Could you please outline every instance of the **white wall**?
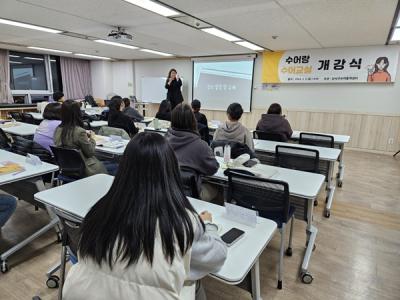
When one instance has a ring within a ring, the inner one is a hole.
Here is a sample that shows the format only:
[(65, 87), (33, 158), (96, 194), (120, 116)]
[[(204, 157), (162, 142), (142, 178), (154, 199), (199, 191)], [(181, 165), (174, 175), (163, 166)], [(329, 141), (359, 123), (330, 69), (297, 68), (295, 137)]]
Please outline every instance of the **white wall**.
[(134, 90), (134, 63), (131, 61), (120, 61), (114, 62), (112, 64), (113, 88), (114, 93), (123, 97), (129, 97), (135, 95)]
[[(182, 79), (183, 83), (183, 88), (182, 93), (185, 100), (191, 101), (192, 89), (191, 91), (192, 79), (192, 62), (188, 59), (171, 59), (166, 60), (140, 61), (135, 61), (135, 67), (134, 65), (135, 75), (135, 86), (137, 98), (140, 100), (141, 98), (141, 77), (167, 77), (168, 73), (171, 68), (175, 68)], [(167, 93), (167, 90), (164, 91)]]
[(106, 99), (108, 94), (112, 92), (113, 90), (112, 67), (112, 63), (108, 61), (90, 61), (91, 69), (92, 85), (93, 97)]
[[(330, 112), (353, 112), (373, 114), (400, 115), (400, 66), (399, 64), (396, 80), (394, 84), (305, 84), (282, 84), (275, 88), (262, 88), (261, 82), (262, 60), (261, 55), (256, 61), (254, 75), (252, 109), (266, 108), (273, 102), (280, 102), (284, 108), (295, 110), (299, 109)], [(94, 97), (105, 97), (112, 92), (125, 96), (136, 95), (140, 100), (141, 94), (141, 86), (140, 81), (142, 77), (166, 77), (170, 68), (176, 68), (183, 79), (183, 93), (184, 99), (190, 102), (192, 98), (192, 62), (188, 59), (170, 59), (166, 60), (148, 60), (132, 62), (128, 61), (120, 62), (92, 62), (92, 77)], [(129, 87), (131, 82), (135, 83), (133, 87)], [(101, 74), (105, 71), (109, 74)]]

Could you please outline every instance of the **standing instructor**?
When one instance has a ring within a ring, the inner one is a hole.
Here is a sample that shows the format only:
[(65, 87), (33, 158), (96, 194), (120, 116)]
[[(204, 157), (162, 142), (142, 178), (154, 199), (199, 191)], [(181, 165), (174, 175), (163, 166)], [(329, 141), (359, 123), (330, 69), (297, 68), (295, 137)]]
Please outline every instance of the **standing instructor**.
[(181, 91), (182, 82), (177, 73), (176, 69), (171, 69), (168, 74), (168, 77), (166, 81), (165, 88), (168, 90), (167, 95), (167, 100), (169, 100), (171, 104), (171, 110), (177, 105), (182, 102), (183, 102), (183, 97)]

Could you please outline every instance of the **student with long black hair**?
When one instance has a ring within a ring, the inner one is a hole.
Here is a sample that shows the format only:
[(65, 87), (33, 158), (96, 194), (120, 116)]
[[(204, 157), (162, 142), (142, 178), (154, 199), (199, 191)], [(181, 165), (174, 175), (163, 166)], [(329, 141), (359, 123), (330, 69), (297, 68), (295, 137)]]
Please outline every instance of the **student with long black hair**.
[(138, 130), (135, 126), (134, 121), (129, 117), (123, 113), (124, 108), (125, 110), (125, 105), (122, 99), (123, 98), (119, 96), (115, 96), (113, 97), (112, 97), (109, 105), (108, 126), (118, 128), (124, 129), (129, 135), (131, 137), (133, 137), (138, 131)]
[(94, 139), (94, 133), (90, 131), (86, 131), (83, 127), (82, 115), (80, 109), (80, 104), (73, 100), (66, 100), (61, 107), (61, 123), (57, 128), (54, 135), (54, 142), (55, 146), (80, 150), (85, 164), (85, 172), (86, 176), (102, 173), (106, 173), (115, 174), (117, 166), (115, 163), (106, 163), (106, 166), (95, 157), (95, 149), (96, 143)]
[(182, 82), (182, 81), (177, 72), (176, 69), (171, 69), (168, 73), (168, 78), (166, 79), (165, 88), (168, 90), (167, 95), (167, 100), (170, 101), (171, 105), (171, 109), (172, 111), (175, 107), (175, 106), (182, 102), (183, 102), (183, 97), (181, 92)]
[(181, 299), (183, 287), (186, 281), (197, 280), (220, 269), (226, 257), (226, 247), (217, 234), (209, 230), (203, 221), (211, 221), (211, 216), (207, 211), (198, 216), (183, 192), (177, 160), (172, 149), (160, 134), (144, 132), (137, 135), (129, 142), (122, 158), (118, 172), (108, 193), (95, 204), (86, 216), (81, 227), (81, 235), (78, 252), (79, 263), (71, 268), (65, 283), (63, 299), (149, 299), (156, 300)]

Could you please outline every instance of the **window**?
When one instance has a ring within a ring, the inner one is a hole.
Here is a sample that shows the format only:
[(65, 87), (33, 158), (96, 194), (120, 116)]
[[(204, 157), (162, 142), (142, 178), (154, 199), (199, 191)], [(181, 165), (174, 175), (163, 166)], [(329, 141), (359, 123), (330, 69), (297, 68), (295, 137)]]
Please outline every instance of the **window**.
[(60, 58), (59, 56), (50, 56), (50, 65), (52, 80), (53, 90), (54, 92), (59, 91), (63, 91), (62, 79), (61, 75)]
[(11, 90), (37, 90), (44, 91), (48, 90), (48, 86), (46, 72), (45, 56), (36, 54), (29, 53), (11, 52), (10, 50), (10, 55), (9, 59), (10, 63), (10, 82)]

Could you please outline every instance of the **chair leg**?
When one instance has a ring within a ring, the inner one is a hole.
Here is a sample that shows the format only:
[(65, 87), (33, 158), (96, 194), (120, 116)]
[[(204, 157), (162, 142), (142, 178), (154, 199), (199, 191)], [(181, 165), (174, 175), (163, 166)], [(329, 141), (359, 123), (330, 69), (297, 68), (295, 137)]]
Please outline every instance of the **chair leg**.
[(59, 288), (58, 293), (58, 299), (61, 300), (62, 300), (63, 284), (64, 284), (65, 276), (65, 270), (67, 258), (67, 248), (64, 244), (62, 247), (61, 256), (60, 276)]
[(400, 150), (396, 152), (393, 156), (394, 157), (398, 154), (400, 153)]
[(283, 262), (285, 238), (285, 223), (282, 223), (282, 227), (280, 229), (281, 236), (280, 249), (279, 259), (278, 278), (278, 283), (277, 287), (278, 289), (282, 289), (282, 282), (283, 266)]
[(286, 251), (286, 255), (288, 256), (292, 256), (292, 240), (294, 224), (294, 215), (291, 219), (291, 223), (289, 239), (289, 243), (288, 247)]

